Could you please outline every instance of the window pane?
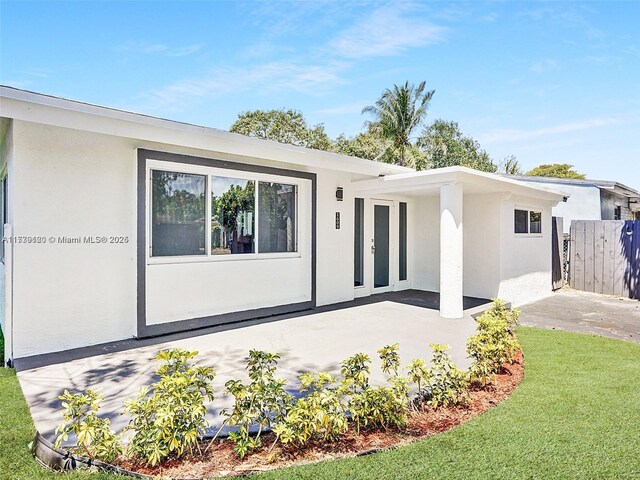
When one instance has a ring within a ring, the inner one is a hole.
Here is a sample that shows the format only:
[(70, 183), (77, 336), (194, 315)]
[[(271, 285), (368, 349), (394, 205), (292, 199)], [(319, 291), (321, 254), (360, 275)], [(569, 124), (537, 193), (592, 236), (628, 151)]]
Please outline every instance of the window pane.
[(529, 232), (532, 233), (541, 233), (541, 212), (537, 212), (531, 211), (530, 214), (530, 228)]
[(354, 233), (354, 286), (360, 286), (364, 285), (364, 199), (360, 198), (355, 198)]
[(404, 202), (400, 202), (399, 207), (399, 280), (402, 281), (407, 279), (407, 204)]
[(210, 177), (211, 185), (211, 255), (251, 253), (255, 252), (254, 241), (255, 182), (250, 180), (214, 176)]
[(259, 216), (258, 220), (259, 242), (258, 253), (277, 252), (297, 252), (296, 223), (296, 186), (284, 184), (264, 182), (259, 182), (258, 201)]
[(515, 210), (515, 233), (528, 233), (528, 212), (524, 210)]
[(152, 175), (152, 256), (201, 255), (205, 254), (205, 186), (206, 180), (204, 175), (199, 175), (160, 171), (153, 170)]

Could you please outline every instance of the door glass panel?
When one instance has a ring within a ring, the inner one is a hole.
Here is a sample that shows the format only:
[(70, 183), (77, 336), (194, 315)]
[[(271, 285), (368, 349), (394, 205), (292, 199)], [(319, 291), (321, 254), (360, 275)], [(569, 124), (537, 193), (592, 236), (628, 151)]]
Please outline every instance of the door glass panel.
[(382, 205), (374, 205), (374, 244), (375, 248), (374, 259), (374, 287), (376, 288), (389, 286), (389, 207)]
[(400, 202), (399, 205), (399, 276), (398, 278), (400, 281), (407, 280), (407, 204), (404, 202)]
[(354, 286), (364, 286), (364, 199), (360, 198), (355, 198), (354, 238)]

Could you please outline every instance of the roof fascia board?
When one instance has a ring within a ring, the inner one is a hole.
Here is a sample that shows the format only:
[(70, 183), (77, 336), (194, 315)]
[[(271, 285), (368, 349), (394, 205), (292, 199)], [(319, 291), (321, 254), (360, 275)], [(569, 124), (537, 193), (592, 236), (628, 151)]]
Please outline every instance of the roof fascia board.
[(57, 98), (0, 86), (0, 115), (8, 118), (141, 140), (274, 161), (278, 162), (366, 175), (390, 174), (414, 171), (407, 168), (338, 154), (249, 137), (220, 130), (183, 123)]

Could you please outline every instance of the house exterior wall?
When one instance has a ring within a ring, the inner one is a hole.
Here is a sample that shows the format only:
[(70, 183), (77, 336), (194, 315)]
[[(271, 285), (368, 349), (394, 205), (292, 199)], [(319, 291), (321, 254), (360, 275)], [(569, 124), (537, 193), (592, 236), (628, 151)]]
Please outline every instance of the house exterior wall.
[[(14, 166), (11, 177), (13, 214), (11, 219), (14, 235), (44, 237), (47, 243), (14, 245), (14, 304), (13, 313), (15, 358), (127, 338), (135, 335), (136, 290), (135, 239), (135, 144), (123, 139), (14, 120)], [(70, 244), (59, 241), (61, 237), (98, 236), (128, 236), (129, 242), (125, 244)]]
[[(46, 243), (15, 245), (14, 280), (15, 307), (13, 311), (15, 358), (136, 337), (137, 295), (136, 241), (137, 149), (144, 148), (218, 158), (216, 153), (15, 120), (15, 168), (11, 178), (15, 215), (12, 221), (15, 235), (45, 237)], [(193, 316), (212, 315), (240, 308), (249, 309), (310, 299), (310, 262), (311, 187), (309, 181), (300, 181), (299, 205), (305, 205), (298, 217), (303, 261), (296, 257), (273, 260), (236, 261), (178, 265), (154, 265), (147, 291), (149, 324), (160, 324)], [(353, 195), (349, 190), (350, 174), (319, 169), (300, 168), (317, 175), (317, 306), (353, 299)], [(90, 244), (62, 243), (61, 239), (103, 235), (129, 238), (125, 244)], [(235, 275), (248, 275), (250, 280), (246, 292), (225, 290)], [(339, 202), (335, 198), (336, 186), (345, 187), (345, 201)], [(341, 212), (341, 229), (335, 228), (335, 214)], [(254, 159), (243, 159), (256, 164), (269, 163)], [(251, 303), (251, 292), (257, 300)]]
[[(501, 231), (500, 247), (501, 261), (501, 279), (498, 297), (510, 302), (515, 306), (520, 305), (543, 298), (551, 294), (552, 277), (551, 272), (551, 224), (552, 210), (550, 202), (537, 201), (524, 197), (512, 196), (501, 203), (500, 227)], [(514, 212), (515, 208), (542, 211), (542, 234), (514, 234)]]
[(501, 210), (502, 194), (472, 194), (464, 197), (464, 216), (463, 220), (464, 232), (464, 261), (463, 265), (464, 295), (482, 298), (494, 298), (498, 293), (500, 282), (500, 269), (501, 253), (500, 249), (501, 227)]
[(627, 197), (605, 190), (600, 190), (600, 200), (601, 220), (616, 220), (615, 215), (615, 211), (616, 207), (620, 207), (621, 216), (620, 216), (619, 220), (635, 220), (635, 215), (629, 207), (629, 201)]
[[(354, 296), (353, 272), (354, 268), (354, 195), (350, 185), (351, 181), (348, 174), (326, 170), (317, 170), (317, 201), (318, 209), (316, 222), (317, 234), (317, 272), (316, 293), (318, 306), (352, 300)], [(336, 201), (336, 187), (343, 187), (343, 201)], [(336, 229), (335, 220), (336, 211), (340, 213), (340, 228)]]
[(416, 197), (413, 202), (414, 210), (413, 255), (409, 263), (413, 266), (412, 288), (428, 291), (439, 292), (440, 288), (440, 202), (438, 196)]
[[(5, 339), (4, 357), (5, 362), (12, 357), (10, 341), (12, 334), (11, 316), (6, 311), (11, 309), (11, 299), (6, 297), (11, 296), (11, 279), (4, 277), (11, 272), (4, 267), (12, 260), (6, 257), (11, 256), (11, 246), (5, 242), (2, 246), (3, 257), (0, 263), (0, 328)], [(0, 179), (7, 175), (10, 182), (13, 176), (9, 174), (13, 167), (13, 130), (12, 121), (8, 121), (4, 128), (0, 153)], [(3, 219), (5, 223), (10, 223), (11, 213), (11, 205), (7, 205), (7, 214), (8, 218)], [(4, 241), (4, 223), (0, 228), (2, 232)], [(3, 201), (7, 202), (6, 197)]]
[(561, 202), (553, 208), (553, 215), (559, 217), (563, 217), (563, 231), (568, 234), (572, 220), (601, 220), (601, 208), (600, 189), (591, 185), (572, 185), (547, 182), (535, 182), (535, 185), (539, 185), (543, 187), (552, 189), (567, 194), (568, 198), (566, 202)]

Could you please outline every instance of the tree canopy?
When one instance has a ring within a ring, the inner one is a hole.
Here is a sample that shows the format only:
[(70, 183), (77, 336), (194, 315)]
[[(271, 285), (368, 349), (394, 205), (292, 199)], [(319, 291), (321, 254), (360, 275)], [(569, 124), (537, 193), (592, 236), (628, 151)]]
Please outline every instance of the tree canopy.
[(426, 168), (440, 168), (452, 166), (463, 166), (489, 172), (495, 172), (499, 169), (485, 150), (481, 149), (479, 142), (468, 136), (462, 134), (457, 123), (452, 121), (437, 120), (424, 129), (417, 143), (425, 153)]
[(300, 111), (291, 110), (258, 110), (242, 112), (230, 128), (231, 132), (264, 139), (268, 139), (304, 147), (322, 150), (332, 150), (333, 144), (326, 133), (322, 124), (308, 126), (306, 120)]
[(567, 164), (543, 164), (527, 172), (526, 175), (533, 176), (579, 179), (585, 179), (586, 175), (579, 173), (573, 169), (573, 165)]
[[(501, 172), (511, 174), (523, 174), (515, 156), (506, 157), (499, 167), (475, 139), (462, 133), (457, 122), (438, 119), (426, 127), (424, 123), (430, 101), (435, 91), (426, 89), (426, 82), (422, 81), (417, 86), (406, 82), (385, 90), (375, 104), (364, 108), (361, 113), (373, 115), (373, 119), (365, 123), (366, 129), (351, 138), (341, 134), (332, 142), (321, 124), (310, 126), (301, 112), (296, 110), (255, 110), (241, 113), (230, 128), (231, 132), (322, 150), (378, 161), (414, 167), (419, 170), (452, 166), (463, 166), (489, 172)], [(415, 133), (421, 126), (422, 130), (418, 137)]]
[(374, 105), (366, 106), (361, 113), (371, 114), (375, 120), (367, 123), (370, 131), (375, 132), (387, 142), (386, 150), (390, 150), (397, 155), (398, 163), (404, 167), (412, 157), (407, 153), (415, 146), (411, 139), (412, 133), (422, 124), (427, 113), (428, 105), (436, 91), (426, 91), (426, 82), (422, 81), (418, 86), (411, 85), (407, 82), (400, 86), (394, 85), (392, 89), (386, 89)]
[(505, 157), (503, 161), (499, 164), (498, 172), (511, 175), (522, 175), (523, 172), (519, 163), (514, 154), (509, 156)]

